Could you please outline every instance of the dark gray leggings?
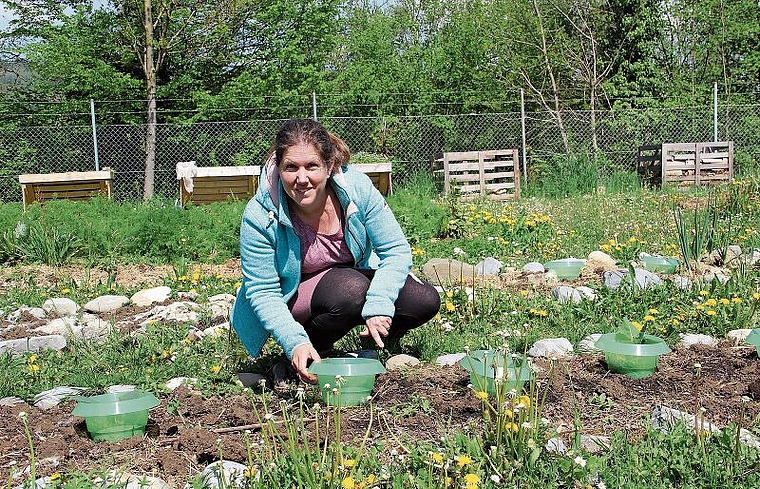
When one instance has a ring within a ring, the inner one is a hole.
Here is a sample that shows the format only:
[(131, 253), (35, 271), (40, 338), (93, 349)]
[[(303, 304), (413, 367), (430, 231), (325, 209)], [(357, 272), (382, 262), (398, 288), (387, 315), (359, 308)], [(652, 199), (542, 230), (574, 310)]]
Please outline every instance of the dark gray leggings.
[[(317, 352), (325, 352), (330, 350), (335, 342), (344, 336), (356, 326), (364, 323), (361, 313), (374, 270), (347, 268), (333, 268), (320, 279), (313, 293), (310, 306), (311, 306), (312, 319), (305, 326), (305, 330)], [(438, 313), (440, 306), (440, 296), (436, 289), (430, 284), (409, 275), (395, 302), (395, 310), (388, 338), (390, 342), (396, 341), (410, 330), (425, 323)]]

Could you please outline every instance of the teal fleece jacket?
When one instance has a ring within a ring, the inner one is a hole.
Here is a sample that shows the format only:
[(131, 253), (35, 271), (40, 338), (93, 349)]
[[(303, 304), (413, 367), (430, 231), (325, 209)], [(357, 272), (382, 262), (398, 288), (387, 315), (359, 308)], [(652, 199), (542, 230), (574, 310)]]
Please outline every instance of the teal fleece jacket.
[[(243, 279), (231, 315), (231, 324), (253, 358), (258, 355), (267, 339), (272, 336), (290, 359), (297, 346), (311, 342), (302, 325), (295, 320), (286, 305), (296, 292), (301, 278), (301, 257), (300, 240), (295, 233), (288, 210), (286, 196), (273, 160), (264, 165), (257, 194), (247, 203), (242, 219), (240, 235), (240, 248)], [(357, 267), (366, 268), (372, 267), (377, 270), (370, 285), (362, 312), (362, 317), (384, 316), (393, 317), (397, 298), (411, 268), (411, 249), (392, 211), (367, 175), (350, 167), (340, 170), (328, 180), (343, 207), (346, 224), (344, 235)]]

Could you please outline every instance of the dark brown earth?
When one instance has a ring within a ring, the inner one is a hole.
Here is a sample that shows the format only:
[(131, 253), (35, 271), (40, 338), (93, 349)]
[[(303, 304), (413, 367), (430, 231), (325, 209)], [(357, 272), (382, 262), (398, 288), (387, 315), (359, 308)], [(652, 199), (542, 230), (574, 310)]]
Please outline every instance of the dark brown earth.
[[(225, 459), (246, 463), (246, 448), (243, 436), (247, 430), (252, 441), (259, 441), (261, 434), (255, 426), (259, 421), (252, 406), (262, 411), (262, 396), (258, 394), (205, 398), (195, 391), (183, 387), (161, 398), (161, 405), (151, 411), (146, 435), (117, 442), (94, 442), (89, 438), (81, 418), (70, 416), (75, 403), (69, 400), (46, 412), (29, 406), (0, 407), (0, 418), (5, 420), (0, 429), (0, 478), (6, 478), (13, 463), (19, 468), (29, 465), (30, 455), (27, 440), (18, 413), (23, 410), (27, 412), (41, 475), (78, 469), (84, 471), (102, 468), (121, 469), (133, 474), (159, 477), (175, 487), (181, 487), (208, 464), (219, 458), (220, 446)], [(537, 392), (547, 394), (543, 414), (568, 442), (571, 436), (574, 416), (579, 414), (583, 433), (609, 436), (613, 429), (625, 431), (632, 439), (642, 436), (654, 406), (662, 405), (694, 413), (698, 405), (706, 409), (709, 420), (721, 427), (738, 418), (743, 396), (750, 396), (744, 426), (760, 412), (756, 399), (760, 394), (760, 362), (753, 348), (741, 347), (679, 349), (663, 357), (654, 376), (638, 380), (608, 372), (600, 356), (586, 355), (554, 362), (538, 361)], [(402, 452), (404, 440), (434, 440), (458, 430), (471, 429), (476, 433), (481, 419), (479, 402), (468, 388), (469, 376), (461, 367), (439, 367), (423, 365), (378, 376), (373, 399), (374, 416), (373, 435), (386, 441), (387, 451), (395, 446)], [(368, 427), (370, 408), (366, 406), (343, 409), (343, 440), (358, 446)], [(274, 421), (281, 420), (280, 401), (284, 400), (290, 404), (289, 412), (296, 412), (295, 392), (278, 396), (268, 391), (268, 404), (275, 414)], [(316, 387), (307, 387), (307, 402), (310, 406), (317, 398)], [(702, 365), (700, 381), (696, 381), (695, 362)], [(313, 433), (313, 421), (307, 424)]]

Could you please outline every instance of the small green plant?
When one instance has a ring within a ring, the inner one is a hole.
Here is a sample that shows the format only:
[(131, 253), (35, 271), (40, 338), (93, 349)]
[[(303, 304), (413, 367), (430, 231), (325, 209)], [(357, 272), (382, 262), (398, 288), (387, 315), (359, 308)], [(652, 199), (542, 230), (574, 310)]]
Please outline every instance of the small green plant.
[(643, 324), (640, 322), (623, 319), (618, 327), (617, 332), (618, 337), (624, 341), (630, 343), (641, 344), (644, 340), (644, 335)]

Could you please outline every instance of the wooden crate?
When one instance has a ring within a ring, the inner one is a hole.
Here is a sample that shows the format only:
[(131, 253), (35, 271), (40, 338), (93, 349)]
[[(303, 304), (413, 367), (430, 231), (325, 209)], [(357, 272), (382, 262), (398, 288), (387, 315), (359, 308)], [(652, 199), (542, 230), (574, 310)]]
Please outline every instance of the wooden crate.
[(19, 175), (22, 193), (22, 200), (24, 209), (33, 202), (42, 203), (55, 198), (79, 201), (88, 200), (97, 195), (101, 195), (111, 198), (113, 173), (109, 167), (99, 171), (73, 172), (38, 174), (25, 174)]
[(674, 183), (679, 186), (694, 186), (731, 181), (734, 173), (733, 162), (733, 141), (724, 142), (668, 143), (662, 144), (659, 151), (660, 159), (659, 165), (655, 161), (658, 152), (652, 149), (658, 146), (643, 146), (639, 148), (639, 170), (653, 185), (660, 184)]
[(392, 169), (392, 165), (389, 161), (388, 163), (372, 163), (351, 165), (352, 167), (368, 175), (372, 181), (374, 186), (385, 196), (392, 194), (392, 182), (391, 177)]
[(443, 158), (437, 161), (442, 162), (442, 168), (436, 172), (443, 175), (445, 194), (449, 194), (455, 187), (463, 198), (485, 197), (494, 200), (504, 200), (520, 198), (520, 173), (517, 148), (505, 150), (472, 151), (466, 152), (448, 152), (443, 154)]
[(193, 179), (193, 191), (188, 193), (183, 180), (179, 180), (181, 206), (185, 206), (190, 202), (196, 205), (207, 204), (214, 202), (225, 201), (229, 198), (248, 201), (255, 193), (258, 185), (258, 180), (260, 173), (260, 166), (233, 166), (211, 167), (198, 167), (196, 175)]

